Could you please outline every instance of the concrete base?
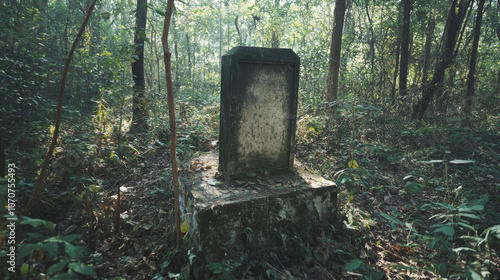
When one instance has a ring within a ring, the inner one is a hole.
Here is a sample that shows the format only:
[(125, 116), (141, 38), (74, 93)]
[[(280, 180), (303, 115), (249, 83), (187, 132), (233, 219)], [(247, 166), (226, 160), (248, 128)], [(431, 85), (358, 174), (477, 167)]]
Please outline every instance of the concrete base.
[(259, 250), (268, 250), (272, 248), (285, 248), (290, 241), (304, 229), (309, 228), (314, 230), (326, 228), (335, 223), (336, 219), (338, 189), (333, 182), (326, 180), (320, 176), (307, 173), (296, 167), (296, 171), (292, 173), (262, 177), (250, 172), (244, 180), (237, 180), (233, 182), (224, 182), (217, 172), (218, 164), (218, 158), (216, 154), (207, 154), (192, 161), (190, 166), (184, 169), (184, 173), (181, 177), (181, 210), (183, 217), (183, 221), (188, 220), (189, 224), (189, 235), (196, 245), (198, 250), (208, 259), (213, 259), (217, 255), (227, 250), (236, 249), (247, 254), (258, 254)]

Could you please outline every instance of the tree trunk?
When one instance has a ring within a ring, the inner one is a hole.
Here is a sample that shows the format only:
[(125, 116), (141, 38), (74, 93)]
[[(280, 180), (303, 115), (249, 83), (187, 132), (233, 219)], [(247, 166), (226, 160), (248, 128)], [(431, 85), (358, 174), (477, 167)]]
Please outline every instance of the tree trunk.
[(370, 41), (369, 46), (370, 44), (370, 54), (371, 68), (372, 80), (375, 66), (375, 38), (373, 26), (373, 22), (370, 15), (369, 10), (369, 0), (365, 0), (365, 8), (367, 16), (369, 23), (370, 35), (371, 33)]
[[(274, 21), (273, 20), (272, 25), (271, 48), (279, 48), (280, 42), (279, 30), (280, 26)], [(278, 12), (279, 14), (280, 4), (279, 0), (275, 0), (275, 13)]]
[[(500, 41), (500, 22), (498, 20), (498, 15), (497, 17), (497, 24), (496, 31), (498, 40)], [(500, 69), (498, 70), (497, 85), (497, 89), (500, 89)], [(497, 15), (500, 14), (500, 1), (497, 1)], [(497, 91), (498, 93), (498, 90)]]
[(396, 44), (397, 46), (396, 53), (396, 57), (394, 74), (393, 79), (391, 94), (391, 99), (393, 104), (395, 104), (396, 100), (395, 96), (396, 88), (396, 84), (399, 70), (400, 54), (400, 49), (401, 45), (400, 42), (400, 38)]
[(427, 77), (430, 64), (431, 53), (432, 39), (434, 33), (434, 29), (436, 24), (435, 22), (434, 15), (431, 13), (429, 16), (429, 20), (428, 27), (426, 35), (426, 39), (424, 47), (424, 59), (423, 64), (422, 77), (421, 84), (423, 85), (427, 83)]
[(174, 191), (174, 209), (175, 217), (176, 239), (177, 247), (181, 247), (181, 234), (180, 219), (179, 196), (179, 190), (178, 169), (176, 157), (176, 129), (175, 110), (172, 78), (171, 71), (171, 53), (168, 46), (168, 33), (172, 14), (174, 7), (174, 0), (168, 0), (167, 5), (163, 29), (162, 42), (164, 54), (164, 59), (167, 89), (168, 106), (169, 110), (169, 117), (171, 138), (170, 153), (170, 159), (172, 168)]
[(338, 87), (340, 64), (342, 36), (344, 20), (346, 8), (346, 0), (335, 0), (334, 18), (332, 32), (331, 46), (330, 50), (329, 63), (329, 68), (327, 81), (326, 102), (332, 102), (337, 99), (338, 91)]
[(188, 72), (189, 70), (188, 77), (188, 81), (192, 82), (191, 83), (191, 85), (194, 85), (194, 79), (192, 76), (192, 62), (191, 57), (190, 42), (190, 38), (187, 32), (186, 33), (186, 44), (188, 59)]
[(240, 17), (236, 16), (235, 17), (234, 22), (236, 30), (237, 30), (238, 37), (238, 41), (239, 45), (243, 45), (242, 35), (241, 35), (238, 23), (238, 18)]
[(136, 56), (132, 65), (132, 74), (134, 82), (133, 93), (133, 116), (132, 131), (142, 131), (147, 130), (147, 106), (145, 98), (145, 88), (144, 65), (144, 44), (147, 16), (147, 0), (137, 0), (136, 23), (134, 39), (135, 49), (135, 54)]
[(428, 84), (424, 86), (422, 97), (415, 105), (413, 109), (413, 118), (421, 119), (437, 91), (439, 90), (443, 83), (446, 69), (448, 68), (453, 61), (455, 56), (454, 50), (456, 45), (458, 35), (462, 23), (472, 0), (458, 2), (458, 0), (454, 0), (450, 7), (447, 21), (445, 29), (443, 33), (443, 39), (444, 45), (432, 79)]
[(471, 114), (472, 100), (474, 95), (475, 75), (477, 57), (477, 53), (480, 36), (480, 33), (482, 21), (483, 11), (485, 0), (480, 0), (478, 6), (476, 19), (474, 31), (474, 36), (471, 54), (470, 66), (468, 75), (467, 92), (465, 100), (465, 107), (464, 112), (468, 120)]
[(401, 32), (401, 59), (400, 66), (399, 87), (399, 91), (401, 96), (405, 96), (407, 93), (407, 84), (408, 70), (409, 50), (410, 28), (410, 17), (412, 5), (410, 0), (402, 0), (403, 12), (403, 26)]
[(5, 153), (2, 136), (1, 131), (0, 133), (0, 178), (4, 178), (6, 175), (6, 160)]

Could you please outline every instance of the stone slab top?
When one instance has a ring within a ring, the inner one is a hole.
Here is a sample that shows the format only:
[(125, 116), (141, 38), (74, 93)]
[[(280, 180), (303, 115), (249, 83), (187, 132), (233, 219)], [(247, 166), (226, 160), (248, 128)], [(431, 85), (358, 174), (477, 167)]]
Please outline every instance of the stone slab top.
[(226, 204), (279, 195), (287, 193), (304, 191), (313, 188), (336, 187), (335, 183), (315, 174), (308, 173), (300, 168), (297, 162), (294, 172), (276, 175), (260, 176), (252, 172), (248, 173), (246, 178), (240, 180), (228, 181), (224, 181), (223, 177), (218, 173), (218, 155), (210, 153), (201, 156), (191, 161), (187, 175), (183, 177), (183, 188), (188, 188), (193, 197), (196, 204), (201, 207), (212, 207)]
[(283, 49), (269, 48), (257, 47), (239, 46), (235, 47), (225, 54), (225, 56), (234, 56), (241, 60), (247, 59), (253, 62), (270, 62), (293, 63), (299, 63), (300, 60), (296, 53), (291, 49)]

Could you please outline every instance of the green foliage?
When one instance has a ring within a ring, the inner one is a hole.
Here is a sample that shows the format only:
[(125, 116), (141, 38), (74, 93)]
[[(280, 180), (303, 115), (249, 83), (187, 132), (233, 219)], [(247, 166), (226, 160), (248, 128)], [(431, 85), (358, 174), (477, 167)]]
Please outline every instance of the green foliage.
[[(431, 258), (426, 258), (425, 262), (427, 266), (427, 270), (442, 278), (463, 276), (463, 272), (458, 269), (459, 263), (466, 263), (467, 267), (465, 269), (467, 276), (476, 279), (483, 279), (491, 268), (488, 264), (478, 265), (479, 262), (471, 260), (471, 256), (479, 257), (483, 254), (491, 254), (487, 247), (487, 243), (490, 233), (496, 232), (498, 226), (491, 227), (485, 230), (482, 234), (478, 234), (478, 226), (473, 222), (478, 222), (482, 219), (481, 215), (488, 200), (488, 196), (455, 206), (447, 203), (440, 203), (426, 204), (421, 206), (421, 210), (428, 209), (439, 212), (429, 218), (437, 222), (430, 226), (431, 233), (421, 234), (411, 227), (411, 224), (405, 223), (393, 216), (383, 213), (379, 214), (390, 222), (394, 230), (399, 230), (400, 226), (402, 230), (409, 228), (408, 239), (421, 244), (425, 244), (429, 248), (440, 248), (440, 253), (439, 257)], [(465, 245), (457, 248), (456, 243)]]
[[(87, 256), (87, 248), (84, 246), (76, 246), (77, 239), (81, 238), (81, 234), (76, 234), (47, 237), (55, 227), (54, 223), (38, 219), (32, 219), (24, 216), (20, 224), (24, 229), (24, 242), (17, 245), (18, 252), (16, 256), (17, 266), (21, 268), (20, 270), (22, 277), (33, 278), (41, 277), (42, 273), (51, 277), (50, 279), (77, 279), (83, 275), (92, 276), (96, 275), (95, 270), (83, 262)], [(42, 234), (37, 231), (27, 230), (27, 225), (36, 229), (43, 229), (47, 234)]]

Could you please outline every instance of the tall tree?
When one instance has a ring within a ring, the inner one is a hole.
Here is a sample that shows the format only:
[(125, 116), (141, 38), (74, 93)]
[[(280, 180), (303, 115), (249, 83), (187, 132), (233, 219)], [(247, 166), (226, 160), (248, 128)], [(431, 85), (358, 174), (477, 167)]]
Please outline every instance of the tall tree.
[[(497, 17), (496, 25), (497, 23), (496, 32), (498, 40), (500, 40), (500, 21), (499, 23), (498, 18), (500, 14), (500, 1), (497, 1)], [(500, 68), (498, 71), (497, 84), (497, 88), (499, 88), (500, 90)]]
[(168, 36), (172, 14), (174, 9), (174, 0), (168, 0), (165, 16), (162, 37), (162, 43), (164, 54), (164, 59), (167, 89), (167, 95), (169, 112), (170, 132), (171, 136), (170, 157), (172, 168), (174, 191), (174, 203), (176, 238), (177, 247), (181, 247), (181, 233), (180, 218), (179, 195), (179, 190), (178, 169), (176, 157), (176, 144), (177, 134), (174, 98), (172, 77), (171, 70), (171, 53), (168, 44)]
[(471, 114), (472, 100), (474, 95), (475, 75), (478, 48), (481, 30), (482, 19), (483, 15), (483, 11), (485, 0), (480, 0), (478, 6), (476, 19), (474, 31), (474, 36), (471, 54), (470, 66), (469, 69), (467, 87), (467, 91), (465, 101), (465, 105), (464, 112), (468, 120)]
[(1, 130), (0, 132), (0, 178), (4, 178), (6, 174), (6, 163), (5, 152), (2, 137)]
[(413, 109), (413, 118), (421, 119), (437, 91), (441, 89), (445, 76), (445, 72), (449, 67), (453, 61), (456, 55), (455, 48), (460, 28), (465, 17), (468, 9), (472, 0), (463, 1), (453, 0), (453, 1), (449, 9), (447, 21), (443, 34), (443, 46), (433, 77), (430, 82), (426, 85), (424, 87), (421, 99), (416, 103)]
[(399, 87), (399, 91), (401, 96), (405, 96), (407, 93), (407, 84), (408, 70), (409, 50), (410, 28), (410, 18), (412, 5), (411, 0), (402, 0), (402, 5), (403, 11), (402, 9), (403, 19), (403, 26), (401, 30), (401, 48), (400, 50), (401, 54), (400, 58), (401, 60), (400, 64)]
[(132, 131), (147, 130), (147, 106), (145, 98), (145, 88), (144, 65), (144, 45), (146, 34), (145, 34), (147, 18), (147, 0), (137, 0), (136, 20), (134, 37), (135, 51), (134, 61), (132, 64), (132, 74), (134, 82), (133, 93), (133, 116)]
[(329, 68), (327, 82), (326, 98), (326, 102), (331, 102), (337, 100), (338, 91), (338, 87), (340, 64), (342, 36), (346, 6), (346, 0), (335, 0), (334, 18), (332, 32), (330, 52), (329, 59)]
[(434, 34), (434, 29), (436, 24), (433, 12), (431, 11), (429, 14), (428, 25), (427, 29), (425, 42), (424, 47), (424, 57), (422, 73), (421, 81), (421, 85), (423, 85), (427, 83), (428, 70), (429, 70), (431, 54), (432, 39)]

